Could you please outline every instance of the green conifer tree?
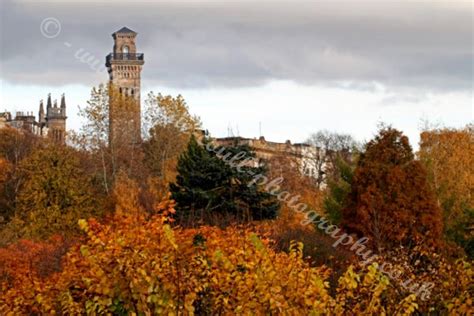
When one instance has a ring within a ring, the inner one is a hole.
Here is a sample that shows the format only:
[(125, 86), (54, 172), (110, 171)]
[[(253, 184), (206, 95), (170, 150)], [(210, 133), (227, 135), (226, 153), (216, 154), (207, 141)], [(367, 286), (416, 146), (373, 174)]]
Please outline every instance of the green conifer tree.
[[(214, 148), (206, 137), (200, 145), (194, 136), (192, 136), (186, 150), (179, 158), (177, 167), (178, 173), (175, 183), (170, 184), (170, 190), (173, 198), (177, 203), (178, 218), (188, 220), (205, 222), (225, 218), (230, 218), (243, 221), (275, 218), (279, 205), (275, 197), (255, 186), (248, 185), (256, 174), (265, 174), (266, 170), (263, 166), (254, 167), (249, 160), (256, 156), (248, 146), (238, 146)], [(247, 159), (247, 164), (243, 161)]]

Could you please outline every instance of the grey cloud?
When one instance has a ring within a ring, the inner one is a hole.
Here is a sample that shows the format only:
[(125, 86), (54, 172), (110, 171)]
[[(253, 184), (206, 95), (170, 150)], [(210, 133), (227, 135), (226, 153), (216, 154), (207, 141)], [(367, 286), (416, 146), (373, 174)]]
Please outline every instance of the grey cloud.
[[(111, 33), (125, 25), (140, 33), (137, 41), (138, 49), (146, 54), (143, 78), (149, 85), (157, 84), (175, 87), (234, 87), (260, 85), (271, 79), (291, 80), (304, 84), (337, 84), (342, 81), (354, 83), (348, 86), (365, 88), (375, 82), (393, 86), (420, 87), (437, 90), (472, 90), (473, 62), (472, 29), (472, 12), (469, 7), (441, 5), (434, 3), (383, 2), (378, 1), (356, 2), (269, 2), (260, 4), (248, 3), (207, 3), (193, 2), (182, 4), (130, 2), (124, 3), (38, 2), (4, 1), (1, 7), (2, 25), (1, 53), (2, 79), (17, 83), (56, 84), (76, 83), (90, 86), (106, 79), (106, 75), (97, 73), (75, 58), (75, 52), (81, 48), (104, 62), (105, 56), (112, 48)], [(39, 28), (42, 19), (51, 16), (61, 21), (63, 31), (56, 39), (42, 37)], [(71, 47), (65, 46), (64, 42), (70, 43)]]

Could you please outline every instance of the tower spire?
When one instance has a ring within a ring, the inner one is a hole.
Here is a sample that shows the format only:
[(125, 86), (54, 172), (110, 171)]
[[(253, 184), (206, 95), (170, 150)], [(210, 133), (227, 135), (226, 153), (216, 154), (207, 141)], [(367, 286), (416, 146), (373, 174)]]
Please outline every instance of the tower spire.
[(61, 101), (60, 105), (61, 111), (61, 115), (64, 116), (66, 115), (66, 109), (65, 94), (63, 93), (61, 97)]
[(52, 110), (51, 93), (48, 93), (47, 103), (46, 108), (46, 117), (50, 118), (49, 117), (51, 114)]
[(47, 109), (48, 109), (52, 107), (51, 98), (51, 93), (48, 93), (47, 104)]

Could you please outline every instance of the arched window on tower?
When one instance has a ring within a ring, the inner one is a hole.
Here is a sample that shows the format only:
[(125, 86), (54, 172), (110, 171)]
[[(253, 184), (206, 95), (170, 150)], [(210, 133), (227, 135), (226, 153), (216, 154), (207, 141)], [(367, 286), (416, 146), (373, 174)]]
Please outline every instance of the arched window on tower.
[(129, 47), (125, 45), (125, 46), (122, 47), (123, 59), (127, 60), (128, 59), (129, 51)]

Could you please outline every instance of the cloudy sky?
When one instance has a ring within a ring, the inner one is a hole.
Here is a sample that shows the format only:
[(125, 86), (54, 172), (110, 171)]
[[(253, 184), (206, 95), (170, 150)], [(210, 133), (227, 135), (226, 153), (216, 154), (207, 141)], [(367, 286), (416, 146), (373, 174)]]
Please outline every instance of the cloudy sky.
[(149, 91), (185, 96), (192, 112), (202, 117), (205, 127), (215, 136), (239, 135), (247, 137), (259, 137), (261, 132), (268, 140), (301, 142), (312, 132), (323, 129), (350, 133), (361, 141), (373, 137), (378, 122), (386, 122), (406, 132), (415, 147), (421, 122), (425, 120), (457, 128), (473, 121), (473, 9), (471, 1), (446, 0), (440, 1), (377, 0), (283, 1), (254, 0), (212, 1), (186, 0), (163, 1), (71, 0), (43, 1), (1, 0), (0, 110), (19, 111), (37, 111), (39, 102), (49, 92), (58, 99), (64, 91), (68, 105), (68, 128), (79, 129), (81, 122), (77, 115), (78, 106), (84, 106), (89, 97), (91, 88), (108, 79), (102, 67), (106, 56), (112, 49), (112, 33), (125, 25), (138, 33), (137, 48), (146, 55), (142, 76), (142, 101)]

